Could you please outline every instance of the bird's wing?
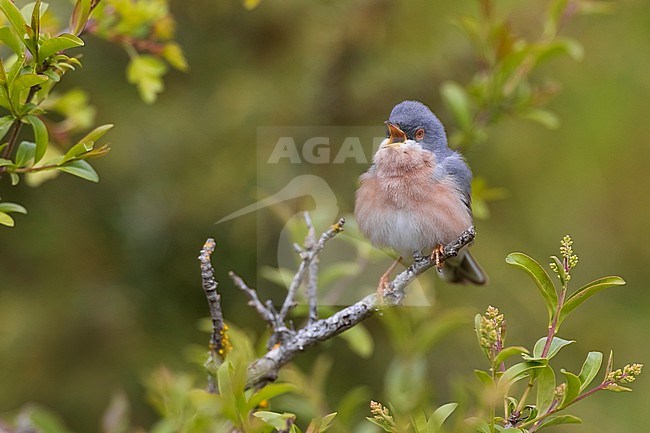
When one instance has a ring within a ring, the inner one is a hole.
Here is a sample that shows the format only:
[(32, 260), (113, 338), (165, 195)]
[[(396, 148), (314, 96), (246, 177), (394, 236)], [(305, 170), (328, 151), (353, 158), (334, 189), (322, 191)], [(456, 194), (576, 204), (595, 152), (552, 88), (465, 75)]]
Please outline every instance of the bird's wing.
[(472, 172), (460, 154), (455, 152), (443, 160), (442, 164), (445, 174), (451, 178), (457, 186), (462, 195), (463, 200), (471, 215), (471, 190)]

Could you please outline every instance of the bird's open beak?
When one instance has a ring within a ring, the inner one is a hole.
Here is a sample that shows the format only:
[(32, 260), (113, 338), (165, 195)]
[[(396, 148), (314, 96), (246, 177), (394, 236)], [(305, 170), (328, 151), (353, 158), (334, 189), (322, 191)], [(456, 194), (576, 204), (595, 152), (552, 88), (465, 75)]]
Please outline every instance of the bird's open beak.
[(396, 125), (387, 121), (385, 122), (388, 127), (389, 131), (389, 137), (388, 141), (384, 146), (390, 147), (397, 146), (405, 142), (407, 138), (406, 134)]

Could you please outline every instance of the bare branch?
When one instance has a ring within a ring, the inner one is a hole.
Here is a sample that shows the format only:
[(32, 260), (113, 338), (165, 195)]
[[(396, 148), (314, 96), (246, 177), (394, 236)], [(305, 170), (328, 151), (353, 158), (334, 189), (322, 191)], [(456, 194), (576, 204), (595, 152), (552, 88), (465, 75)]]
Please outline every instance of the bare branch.
[(263, 319), (275, 330), (276, 325), (276, 315), (272, 308), (272, 304), (265, 306), (260, 300), (256, 291), (248, 286), (238, 275), (231, 271), (229, 275), (236, 287), (237, 287), (245, 293), (249, 299), (248, 305), (254, 308)]
[[(378, 298), (376, 294), (371, 294), (354, 304), (339, 311), (330, 317), (316, 321), (297, 331), (292, 337), (273, 347), (262, 357), (255, 361), (249, 366), (248, 377), (248, 386), (257, 388), (268, 382), (276, 379), (279, 369), (291, 360), (296, 355), (309, 347), (333, 337), (358, 324), (372, 315), (382, 307), (400, 305), (405, 295), (405, 289), (412, 281), (424, 272), (435, 265), (434, 261), (429, 257), (422, 257), (415, 261), (411, 266), (401, 273), (390, 283), (388, 291), (383, 298)], [(470, 243), (475, 237), (474, 227), (470, 227), (459, 236), (457, 240), (445, 245), (440, 260), (444, 262), (447, 258), (455, 257), (463, 247)]]
[[(374, 293), (326, 318), (318, 320), (316, 295), (319, 254), (327, 242), (343, 230), (344, 219), (333, 225), (315, 241), (315, 234), (309, 215), (305, 214), (308, 234), (303, 248), (297, 247), (302, 259), (301, 265), (295, 275), (280, 313), (276, 311), (271, 301), (267, 300), (265, 305), (259, 298), (256, 290), (249, 287), (242, 279), (233, 272), (228, 273), (235, 284), (247, 295), (250, 304), (274, 331), (268, 343), (268, 352), (249, 366), (248, 373), (247, 387), (259, 388), (276, 379), (280, 368), (305, 349), (335, 336), (356, 325), (371, 316), (381, 308), (399, 305), (405, 297), (407, 287), (415, 278), (436, 264), (430, 257), (415, 257), (414, 263), (394, 278), (384, 296), (380, 298)], [(214, 249), (214, 241), (209, 238), (200, 256), (204, 289), (210, 303), (213, 322), (213, 337), (211, 341), (211, 349), (219, 344), (223, 345), (225, 324), (224, 326), (214, 275), (210, 261), (210, 255)], [(287, 326), (286, 319), (294, 304), (296, 293), (307, 271), (308, 275), (307, 289), (309, 301), (309, 320), (303, 328), (296, 330)], [(475, 234), (474, 227), (470, 227), (454, 241), (444, 246), (440, 259), (442, 262), (457, 255), (461, 249), (473, 241)], [(215, 356), (224, 353), (217, 351)]]
[(286, 297), (278, 316), (280, 322), (284, 323), (289, 313), (296, 305), (295, 299), (298, 289), (302, 283), (309, 263), (309, 256), (307, 252), (303, 251), (301, 254), (302, 258), (300, 265), (289, 286)]
[[(208, 363), (212, 365), (219, 365), (223, 360), (226, 350), (224, 343), (225, 327), (220, 300), (220, 295), (217, 291), (218, 283), (214, 277), (214, 270), (211, 263), (211, 256), (216, 246), (215, 241), (210, 237), (205, 243), (199, 257), (202, 280), (202, 286), (208, 301), (212, 325), (212, 332), (210, 340), (210, 353)], [(208, 377), (208, 392), (216, 393), (216, 385), (214, 381), (214, 377), (210, 374)]]
[[(318, 279), (319, 255), (315, 253), (310, 262), (308, 268), (306, 293), (309, 305), (308, 324), (310, 324), (318, 320), (318, 302), (317, 297)], [(308, 249), (314, 250), (316, 246), (315, 230), (310, 217), (309, 212), (305, 212), (304, 215), (305, 220), (308, 230), (308, 234), (305, 243)]]

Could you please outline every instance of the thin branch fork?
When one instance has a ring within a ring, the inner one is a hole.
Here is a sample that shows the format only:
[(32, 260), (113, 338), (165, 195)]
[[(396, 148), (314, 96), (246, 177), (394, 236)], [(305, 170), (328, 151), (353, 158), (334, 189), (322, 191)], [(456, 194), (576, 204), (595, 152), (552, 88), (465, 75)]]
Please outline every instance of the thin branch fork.
[(304, 216), (308, 231), (303, 247), (294, 246), (302, 260), (290, 284), (284, 302), (278, 312), (269, 299), (265, 304), (260, 300), (256, 290), (249, 287), (238, 275), (231, 271), (229, 275), (236, 287), (243, 291), (249, 300), (249, 305), (255, 309), (271, 328), (273, 332), (267, 344), (269, 349), (296, 335), (289, 323), (287, 319), (292, 309), (297, 305), (295, 300), (299, 289), (307, 279), (307, 294), (309, 301), (309, 319), (311, 324), (317, 320), (317, 278), (319, 255), (327, 242), (343, 230), (346, 221), (342, 218), (323, 233), (316, 242), (315, 231), (309, 213), (305, 212)]
[[(405, 289), (410, 283), (427, 270), (435, 265), (435, 261), (428, 257), (421, 257), (399, 275), (389, 284), (389, 289), (381, 298), (374, 292), (356, 303), (341, 310), (329, 317), (312, 323), (297, 331), (291, 338), (272, 348), (263, 356), (255, 361), (249, 366), (248, 375), (248, 387), (259, 387), (276, 379), (280, 368), (308, 347), (329, 339), (353, 327), (374, 314), (382, 308), (400, 305), (406, 293)], [(472, 242), (475, 237), (475, 230), (473, 226), (465, 231), (454, 241), (444, 246), (439, 260), (442, 262), (457, 255), (462, 248)]]
[[(230, 275), (235, 285), (243, 291), (249, 299), (249, 303), (272, 328), (274, 332), (269, 341), (267, 353), (249, 365), (247, 387), (259, 388), (276, 379), (280, 368), (292, 360), (297, 354), (318, 343), (329, 339), (353, 327), (374, 314), (382, 308), (400, 305), (405, 297), (407, 286), (420, 275), (436, 264), (429, 256), (416, 257), (413, 264), (395, 277), (382, 297), (374, 293), (326, 318), (318, 320), (316, 296), (317, 287), (318, 255), (328, 241), (342, 231), (343, 219), (323, 233), (317, 241), (308, 215), (305, 216), (308, 232), (304, 248), (298, 248), (302, 261), (293, 279), (280, 312), (276, 311), (270, 301), (265, 304), (261, 302), (255, 290), (247, 286), (245, 282), (232, 271)], [(296, 292), (307, 275), (307, 294), (309, 301), (309, 320), (305, 326), (297, 330), (289, 329), (286, 324), (287, 315), (294, 306)], [(442, 262), (458, 255), (459, 251), (475, 239), (475, 227), (470, 227), (455, 240), (443, 247), (438, 261)]]

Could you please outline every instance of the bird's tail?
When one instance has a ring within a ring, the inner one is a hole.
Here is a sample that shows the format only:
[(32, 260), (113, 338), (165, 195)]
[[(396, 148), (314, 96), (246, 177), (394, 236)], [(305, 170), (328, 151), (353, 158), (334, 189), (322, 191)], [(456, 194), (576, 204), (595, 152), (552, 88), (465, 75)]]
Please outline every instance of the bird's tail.
[(438, 271), (442, 279), (448, 282), (458, 284), (465, 284), (469, 283), (477, 285), (483, 285), (487, 283), (488, 279), (486, 273), (471, 255), (469, 251), (464, 250), (456, 257), (445, 261), (444, 266), (440, 269)]

